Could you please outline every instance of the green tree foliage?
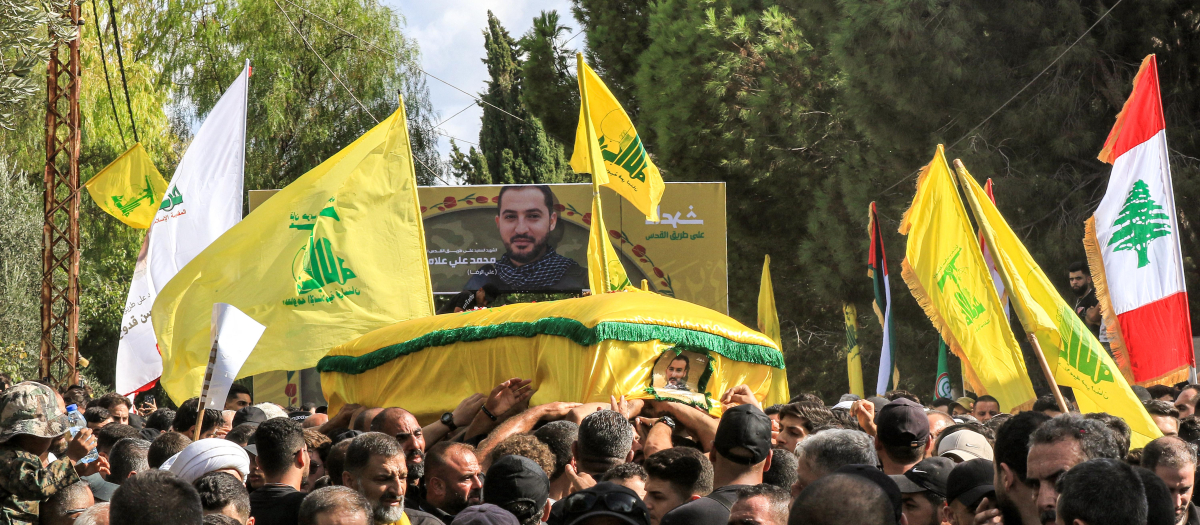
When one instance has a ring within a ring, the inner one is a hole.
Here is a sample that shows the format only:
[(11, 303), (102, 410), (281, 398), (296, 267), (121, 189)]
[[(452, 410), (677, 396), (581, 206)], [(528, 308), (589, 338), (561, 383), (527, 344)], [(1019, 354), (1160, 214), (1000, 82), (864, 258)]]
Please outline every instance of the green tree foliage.
[(468, 152), (464, 153), (458, 147), (455, 141), (450, 139), (451, 151), (449, 159), (449, 168), (450, 174), (454, 179), (463, 181), (467, 184), (492, 184), (492, 179), (488, 169), (486, 157), (474, 147), (470, 147)]
[(571, 28), (561, 24), (557, 11), (544, 11), (533, 20), (533, 25), (519, 42), (519, 47), (525, 54), (525, 60), (521, 67), (523, 80), (521, 100), (531, 113), (540, 118), (547, 132), (553, 139), (566, 146), (566, 151), (572, 151), (577, 127), (579, 104), (578, 86), (572, 71), (575, 59), (564, 46), (563, 37), (570, 33)]
[[(488, 28), (484, 31), (487, 68), (490, 76), (487, 92), (481, 96), (484, 103), (479, 142), (492, 184), (527, 184), (561, 182), (569, 169), (561, 145), (548, 136), (540, 121), (522, 104), (522, 81), (520, 51), (516, 42), (489, 10), (488, 17)], [(483, 174), (476, 174), (467, 180), (484, 180)]]
[(2, 0), (0, 4), (0, 128), (11, 130), (20, 105), (34, 96), (45, 81), (45, 74), (39, 74), (40, 66), (44, 66), (52, 49), (60, 44), (74, 39), (76, 34), (69, 18), (63, 18), (71, 2), (64, 0)]
[[(940, 2), (921, 0), (866, 2), (775, 0), (664, 0), (645, 4), (637, 21), (621, 15), (632, 2), (576, 0), (576, 16), (587, 30), (591, 59), (608, 85), (624, 86), (641, 136), (668, 180), (716, 180), (728, 182), (731, 314), (752, 326), (762, 253), (770, 253), (793, 390), (817, 391), (830, 401), (846, 390), (841, 301), (852, 301), (865, 313), (871, 294), (865, 274), (867, 203), (878, 200), (891, 269), (901, 387), (928, 395), (935, 382), (937, 337), (899, 277), (904, 238), (895, 233), (901, 214), (911, 201), (916, 173), (941, 141), (978, 176), (995, 178), (998, 204), (1052, 279), (1064, 276), (1068, 263), (1082, 259), (1082, 224), (1101, 198), (1110, 168), (1095, 159), (1143, 56), (1157, 52), (1189, 281), (1195, 281), (1199, 244), (1186, 212), (1200, 194), (1200, 135), (1192, 123), (1200, 102), (1194, 74), (1200, 64), (1200, 38), (1193, 3), (1168, 0), (1121, 5), (1076, 45), (1068, 49), (1114, 2)], [(870, 314), (859, 317), (865, 381), (872, 384), (879, 355), (880, 325)], [(1066, 50), (1061, 59), (998, 114), (974, 128)]]

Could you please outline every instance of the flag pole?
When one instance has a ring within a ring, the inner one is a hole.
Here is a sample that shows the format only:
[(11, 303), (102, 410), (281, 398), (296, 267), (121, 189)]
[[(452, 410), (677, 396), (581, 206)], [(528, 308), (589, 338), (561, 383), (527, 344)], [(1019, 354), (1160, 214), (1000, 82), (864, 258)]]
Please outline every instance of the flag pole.
[[(1069, 412), (1068, 408), (1035, 334), (1027, 330), (1025, 322), (1020, 322), (1028, 338), (1031, 343), (1043, 374), (1050, 387), (1060, 409), (1064, 414)], [(993, 260), (997, 261), (996, 269), (1006, 289), (1011, 292), (1015, 290), (1005, 267), (997, 258), (1000, 254), (996, 247), (990, 228), (981, 228), (980, 230), (993, 256)], [(979, 203), (972, 191), (963, 191), (978, 222), (982, 216)], [(1024, 305), (1018, 300), (1010, 302), (1017, 311), (1019, 320), (1031, 319), (1028, 313), (1024, 311)], [(958, 178), (964, 178), (968, 175), (960, 159), (955, 159), (953, 163)]]
[(204, 379), (201, 394), (198, 399), (197, 418), (193, 435), (193, 441), (199, 440), (202, 432), (203, 420), (212, 377), (218, 354), (218, 344), (216, 338), (214, 338)]

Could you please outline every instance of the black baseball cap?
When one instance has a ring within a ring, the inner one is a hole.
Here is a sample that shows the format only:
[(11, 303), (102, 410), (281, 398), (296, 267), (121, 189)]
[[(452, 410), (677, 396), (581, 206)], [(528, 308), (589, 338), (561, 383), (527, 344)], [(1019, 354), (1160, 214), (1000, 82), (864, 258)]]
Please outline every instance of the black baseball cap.
[(947, 502), (959, 501), (969, 509), (974, 509), (985, 496), (994, 492), (994, 462), (984, 459), (976, 459), (961, 463), (954, 467), (948, 477), (946, 488), (946, 498)]
[(941, 497), (946, 498), (948, 477), (956, 465), (953, 460), (943, 457), (930, 457), (921, 461), (907, 471), (902, 475), (895, 475), (889, 476), (897, 485), (904, 494), (923, 492), (929, 492)]
[(562, 518), (561, 525), (575, 525), (591, 517), (604, 516), (615, 518), (625, 525), (649, 525), (649, 514), (646, 506), (634, 491), (623, 486), (608, 482), (602, 482), (588, 489), (573, 493), (560, 501), (562, 508)]
[(246, 406), (236, 411), (233, 420), (233, 426), (235, 428), (243, 423), (260, 423), (265, 422), (268, 418), (265, 412), (259, 408), (252, 406)]
[(929, 437), (929, 421), (924, 409), (921, 405), (905, 398), (900, 398), (885, 405), (875, 416), (875, 422), (877, 429), (877, 436), (884, 445), (917, 447), (925, 445)]
[(772, 449), (771, 433), (772, 427), (770, 418), (761, 410), (755, 406), (746, 404), (736, 406), (725, 411), (721, 418), (715, 435), (714, 448), (722, 457), (739, 464), (754, 465), (766, 460)]
[(900, 489), (892, 478), (873, 465), (857, 464), (852, 464), (841, 467), (834, 472), (836, 473), (852, 475), (864, 478), (874, 483), (882, 489), (888, 497), (892, 505), (895, 515), (897, 524), (901, 521), (903, 496)]
[(486, 477), (487, 482), (483, 489), (483, 502), (503, 506), (512, 502), (525, 501), (533, 504), (539, 515), (549, 496), (549, 481), (547, 475), (537, 463), (525, 457), (516, 455), (507, 455), (498, 460), (487, 470)]
[(494, 504), (482, 504), (468, 507), (456, 515), (450, 525), (519, 525), (519, 522), (515, 516)]

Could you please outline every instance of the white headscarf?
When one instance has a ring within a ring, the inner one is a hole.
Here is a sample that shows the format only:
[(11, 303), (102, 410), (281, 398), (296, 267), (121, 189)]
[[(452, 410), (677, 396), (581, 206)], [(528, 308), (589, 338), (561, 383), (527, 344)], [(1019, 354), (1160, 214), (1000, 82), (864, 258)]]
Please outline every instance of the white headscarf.
[(215, 438), (207, 438), (192, 443), (183, 449), (180, 453), (168, 460), (162, 467), (177, 475), (189, 484), (210, 472), (223, 469), (234, 469), (241, 473), (244, 480), (249, 473), (249, 458), (246, 452), (237, 444), (227, 440)]

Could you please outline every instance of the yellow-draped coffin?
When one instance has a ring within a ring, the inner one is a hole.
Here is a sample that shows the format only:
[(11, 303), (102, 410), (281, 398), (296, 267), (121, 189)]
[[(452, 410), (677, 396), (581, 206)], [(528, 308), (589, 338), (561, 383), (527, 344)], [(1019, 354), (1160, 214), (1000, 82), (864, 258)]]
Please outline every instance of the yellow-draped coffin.
[(514, 377), (532, 379), (535, 392), (530, 405), (557, 401), (608, 402), (610, 394), (638, 399), (665, 399), (688, 403), (720, 415), (719, 396), (734, 385), (747, 384), (764, 405), (788, 402), (789, 395), (782, 354), (774, 341), (727, 316), (707, 308), (653, 293), (625, 291), (550, 302), (526, 303), (416, 319), (381, 328), (335, 348), (318, 363), (323, 390), (332, 414), (348, 402), (377, 407), (399, 406), (410, 410), (425, 425), (473, 393), (486, 393), (501, 382)]

